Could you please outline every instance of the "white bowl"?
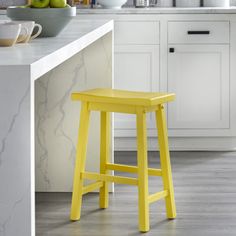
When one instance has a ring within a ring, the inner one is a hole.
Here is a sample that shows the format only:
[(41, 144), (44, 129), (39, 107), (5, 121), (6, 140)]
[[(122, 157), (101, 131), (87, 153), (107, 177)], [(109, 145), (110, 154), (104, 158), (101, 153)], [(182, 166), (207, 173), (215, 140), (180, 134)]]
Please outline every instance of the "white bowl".
[(98, 0), (98, 3), (104, 8), (114, 9), (118, 9), (128, 1), (126, 0)]
[(54, 8), (21, 8), (16, 6), (12, 6), (7, 8), (7, 15), (11, 20), (16, 21), (34, 21), (42, 26), (43, 29), (41, 35), (40, 33), (40, 37), (54, 37), (56, 36), (63, 30), (76, 14), (76, 7)]

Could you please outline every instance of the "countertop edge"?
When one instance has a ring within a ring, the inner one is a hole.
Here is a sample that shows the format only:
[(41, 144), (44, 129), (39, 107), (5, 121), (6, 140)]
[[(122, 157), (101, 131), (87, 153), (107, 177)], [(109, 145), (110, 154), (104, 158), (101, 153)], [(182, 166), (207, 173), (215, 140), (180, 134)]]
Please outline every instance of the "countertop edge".
[[(76, 54), (80, 52), (87, 47), (97, 40), (101, 38), (108, 33), (114, 30), (114, 22), (113, 20), (109, 20), (109, 21), (97, 28), (88, 33), (82, 37), (73, 41), (70, 43), (49, 54), (30, 64), (31, 77), (34, 81), (35, 80), (49, 71), (62, 63), (72, 57)], [(44, 64), (49, 64), (50, 66), (45, 67)]]

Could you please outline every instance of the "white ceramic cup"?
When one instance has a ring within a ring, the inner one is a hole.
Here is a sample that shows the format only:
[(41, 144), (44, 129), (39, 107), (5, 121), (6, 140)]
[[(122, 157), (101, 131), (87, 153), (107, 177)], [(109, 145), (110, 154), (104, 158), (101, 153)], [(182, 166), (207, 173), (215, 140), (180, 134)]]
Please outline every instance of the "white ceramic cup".
[(17, 41), (21, 31), (22, 31), (23, 39), (25, 39), (28, 34), (28, 32), (27, 28), (23, 27), (22, 26), (21, 24), (17, 24), (9, 22), (2, 22), (4, 23), (0, 23), (0, 46), (13, 46)]
[[(27, 28), (28, 32), (28, 34), (26, 38), (24, 36), (24, 32), (20, 32), (20, 35), (18, 40), (17, 41), (17, 42), (26, 43), (35, 38), (39, 36), (42, 31), (42, 27), (41, 25), (36, 23), (33, 21), (12, 21), (12, 23), (19, 24), (23, 25), (21, 26)], [(38, 28), (37, 32), (32, 35), (33, 32), (35, 28)], [(21, 39), (24, 38), (23, 40)]]

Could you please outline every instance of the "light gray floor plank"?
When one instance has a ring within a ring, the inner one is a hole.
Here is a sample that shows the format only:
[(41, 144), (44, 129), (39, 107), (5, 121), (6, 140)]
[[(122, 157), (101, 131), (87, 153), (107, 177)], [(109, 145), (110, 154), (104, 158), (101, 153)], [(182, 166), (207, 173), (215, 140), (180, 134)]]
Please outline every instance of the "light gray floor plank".
[[(151, 230), (144, 235), (151, 236), (236, 236), (236, 152), (172, 152), (171, 156), (177, 208), (177, 219), (169, 221), (165, 217), (165, 210), (164, 201), (153, 203), (150, 207), (150, 214)], [(110, 205), (108, 209), (102, 211), (98, 207), (98, 194), (89, 194), (84, 197), (83, 201), (82, 216), (80, 222), (70, 222), (69, 217), (71, 194), (67, 193), (40, 193), (36, 194), (36, 236), (113, 236), (128, 235), (133, 236), (142, 235), (138, 231), (137, 198), (137, 190), (135, 186), (120, 185), (116, 185), (116, 194), (110, 194)], [(117, 163), (129, 164), (136, 165), (136, 152), (117, 152), (114, 157)], [(150, 177), (150, 192), (153, 193), (162, 189), (160, 177)], [(158, 153), (154, 152), (149, 152), (149, 163), (150, 167), (159, 168), (159, 160)]]

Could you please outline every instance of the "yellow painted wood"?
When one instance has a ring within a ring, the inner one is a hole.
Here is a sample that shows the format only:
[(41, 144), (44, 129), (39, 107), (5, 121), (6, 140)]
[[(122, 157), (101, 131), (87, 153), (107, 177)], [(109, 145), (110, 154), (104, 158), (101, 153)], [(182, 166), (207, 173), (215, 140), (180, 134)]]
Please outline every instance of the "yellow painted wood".
[[(137, 110), (137, 106), (132, 105), (122, 104), (112, 104), (112, 105), (109, 103), (101, 103), (92, 102), (89, 106), (89, 110), (96, 111), (103, 111), (110, 112), (123, 113), (132, 114), (136, 114)], [(142, 106), (142, 107), (144, 111), (149, 112), (156, 111), (158, 108), (158, 106), (154, 105), (156, 106)]]
[(149, 231), (150, 226), (149, 223), (149, 207), (148, 198), (149, 194), (148, 189), (148, 171), (147, 150), (147, 145), (146, 124), (146, 113), (144, 113), (142, 109), (141, 109), (137, 111), (137, 119), (136, 117), (137, 123), (137, 133), (138, 161), (138, 180), (139, 210), (139, 229), (141, 232), (145, 232)]
[(162, 170), (160, 169), (148, 168), (148, 175), (151, 176), (162, 176)]
[(72, 197), (72, 203), (71, 210), (70, 219), (74, 221), (80, 219), (83, 189), (83, 181), (80, 177), (80, 173), (84, 172), (85, 167), (85, 163), (87, 147), (88, 134), (88, 130), (90, 113), (88, 109), (88, 103), (86, 102), (82, 102), (81, 107), (80, 121), (77, 148), (76, 160), (74, 174), (73, 192)]
[[(100, 208), (108, 208), (108, 183), (113, 182), (121, 184), (137, 185), (139, 198), (139, 228), (141, 232), (145, 232), (149, 231), (149, 204), (161, 199), (165, 197), (167, 217), (172, 219), (176, 217), (176, 210), (169, 152), (167, 131), (165, 113), (163, 103), (174, 100), (175, 95), (167, 93), (155, 93), (135, 92), (107, 89), (96, 89), (72, 94), (72, 100), (82, 100), (79, 134), (74, 179), (71, 213), (71, 220), (77, 220), (80, 218), (82, 195), (94, 190), (100, 188)], [(117, 164), (109, 163), (110, 143), (111, 135), (110, 122), (110, 112), (118, 112), (123, 113), (136, 114), (137, 122), (137, 128), (138, 166), (128, 166)], [(100, 173), (85, 172), (85, 162), (88, 133), (89, 116), (91, 110), (101, 111), (101, 125), (100, 164)], [(159, 140), (161, 165), (161, 169), (148, 168), (147, 152), (146, 113), (151, 111), (155, 111)], [(148, 186), (148, 175), (157, 176), (162, 176), (164, 188), (164, 191), (149, 195)], [(109, 170), (133, 173), (137, 174), (139, 178), (134, 178), (110, 175)], [(96, 182), (83, 187), (83, 179), (95, 180)]]
[(149, 195), (148, 200), (149, 204), (157, 201), (168, 196), (168, 191), (166, 190), (159, 192)]
[(88, 172), (83, 172), (85, 173), (81, 173), (81, 178), (84, 179), (95, 180), (99, 181), (114, 182), (120, 184), (137, 185), (138, 185), (138, 180), (135, 178), (126, 177), (118, 176), (108, 175), (96, 173)]
[[(111, 137), (110, 136), (111, 132), (110, 125), (111, 127), (110, 113), (106, 112), (101, 112), (101, 122), (100, 141), (100, 173), (103, 174), (109, 174), (109, 170), (106, 169), (106, 165), (110, 160), (110, 141)], [(100, 201), (99, 199), (100, 208), (102, 208), (104, 209), (108, 207), (109, 199), (109, 187), (108, 182), (104, 181), (103, 186), (100, 190)]]
[(83, 0), (83, 4), (85, 5), (89, 5), (90, 4), (90, 0)]
[(82, 191), (83, 195), (93, 191), (102, 187), (103, 187), (103, 182), (99, 181), (96, 182), (91, 184), (89, 184), (86, 186), (84, 186)]
[[(130, 166), (126, 165), (116, 164), (108, 163), (106, 166), (107, 169), (121, 172), (136, 173), (138, 173), (138, 167), (134, 166)], [(162, 174), (162, 170), (160, 169), (148, 168), (148, 175), (151, 176), (161, 176)]]
[(137, 106), (153, 106), (161, 104), (169, 101), (173, 101), (175, 97), (175, 94), (168, 93), (164, 93), (142, 92), (138, 92), (121, 90), (107, 89), (103, 89), (99, 88), (101, 89), (95, 89), (72, 94), (72, 99), (75, 100), (87, 101), (91, 102), (100, 103), (109, 103), (113, 105), (117, 104), (121, 104)]
[(165, 114), (164, 106), (162, 105), (161, 104), (159, 110), (156, 111), (156, 119), (158, 131), (158, 136), (160, 151), (161, 168), (163, 172), (162, 175), (164, 190), (167, 190), (169, 193), (167, 197), (165, 198), (166, 204), (167, 218), (172, 219), (176, 217), (176, 209), (174, 195), (174, 189), (173, 187), (172, 176), (170, 158), (169, 151), (168, 138), (166, 121)]
[(92, 102), (89, 107), (89, 110), (96, 111), (114, 112), (121, 113), (136, 114), (136, 106), (128, 105), (127, 105), (113, 104), (112, 105), (109, 103), (98, 103)]

